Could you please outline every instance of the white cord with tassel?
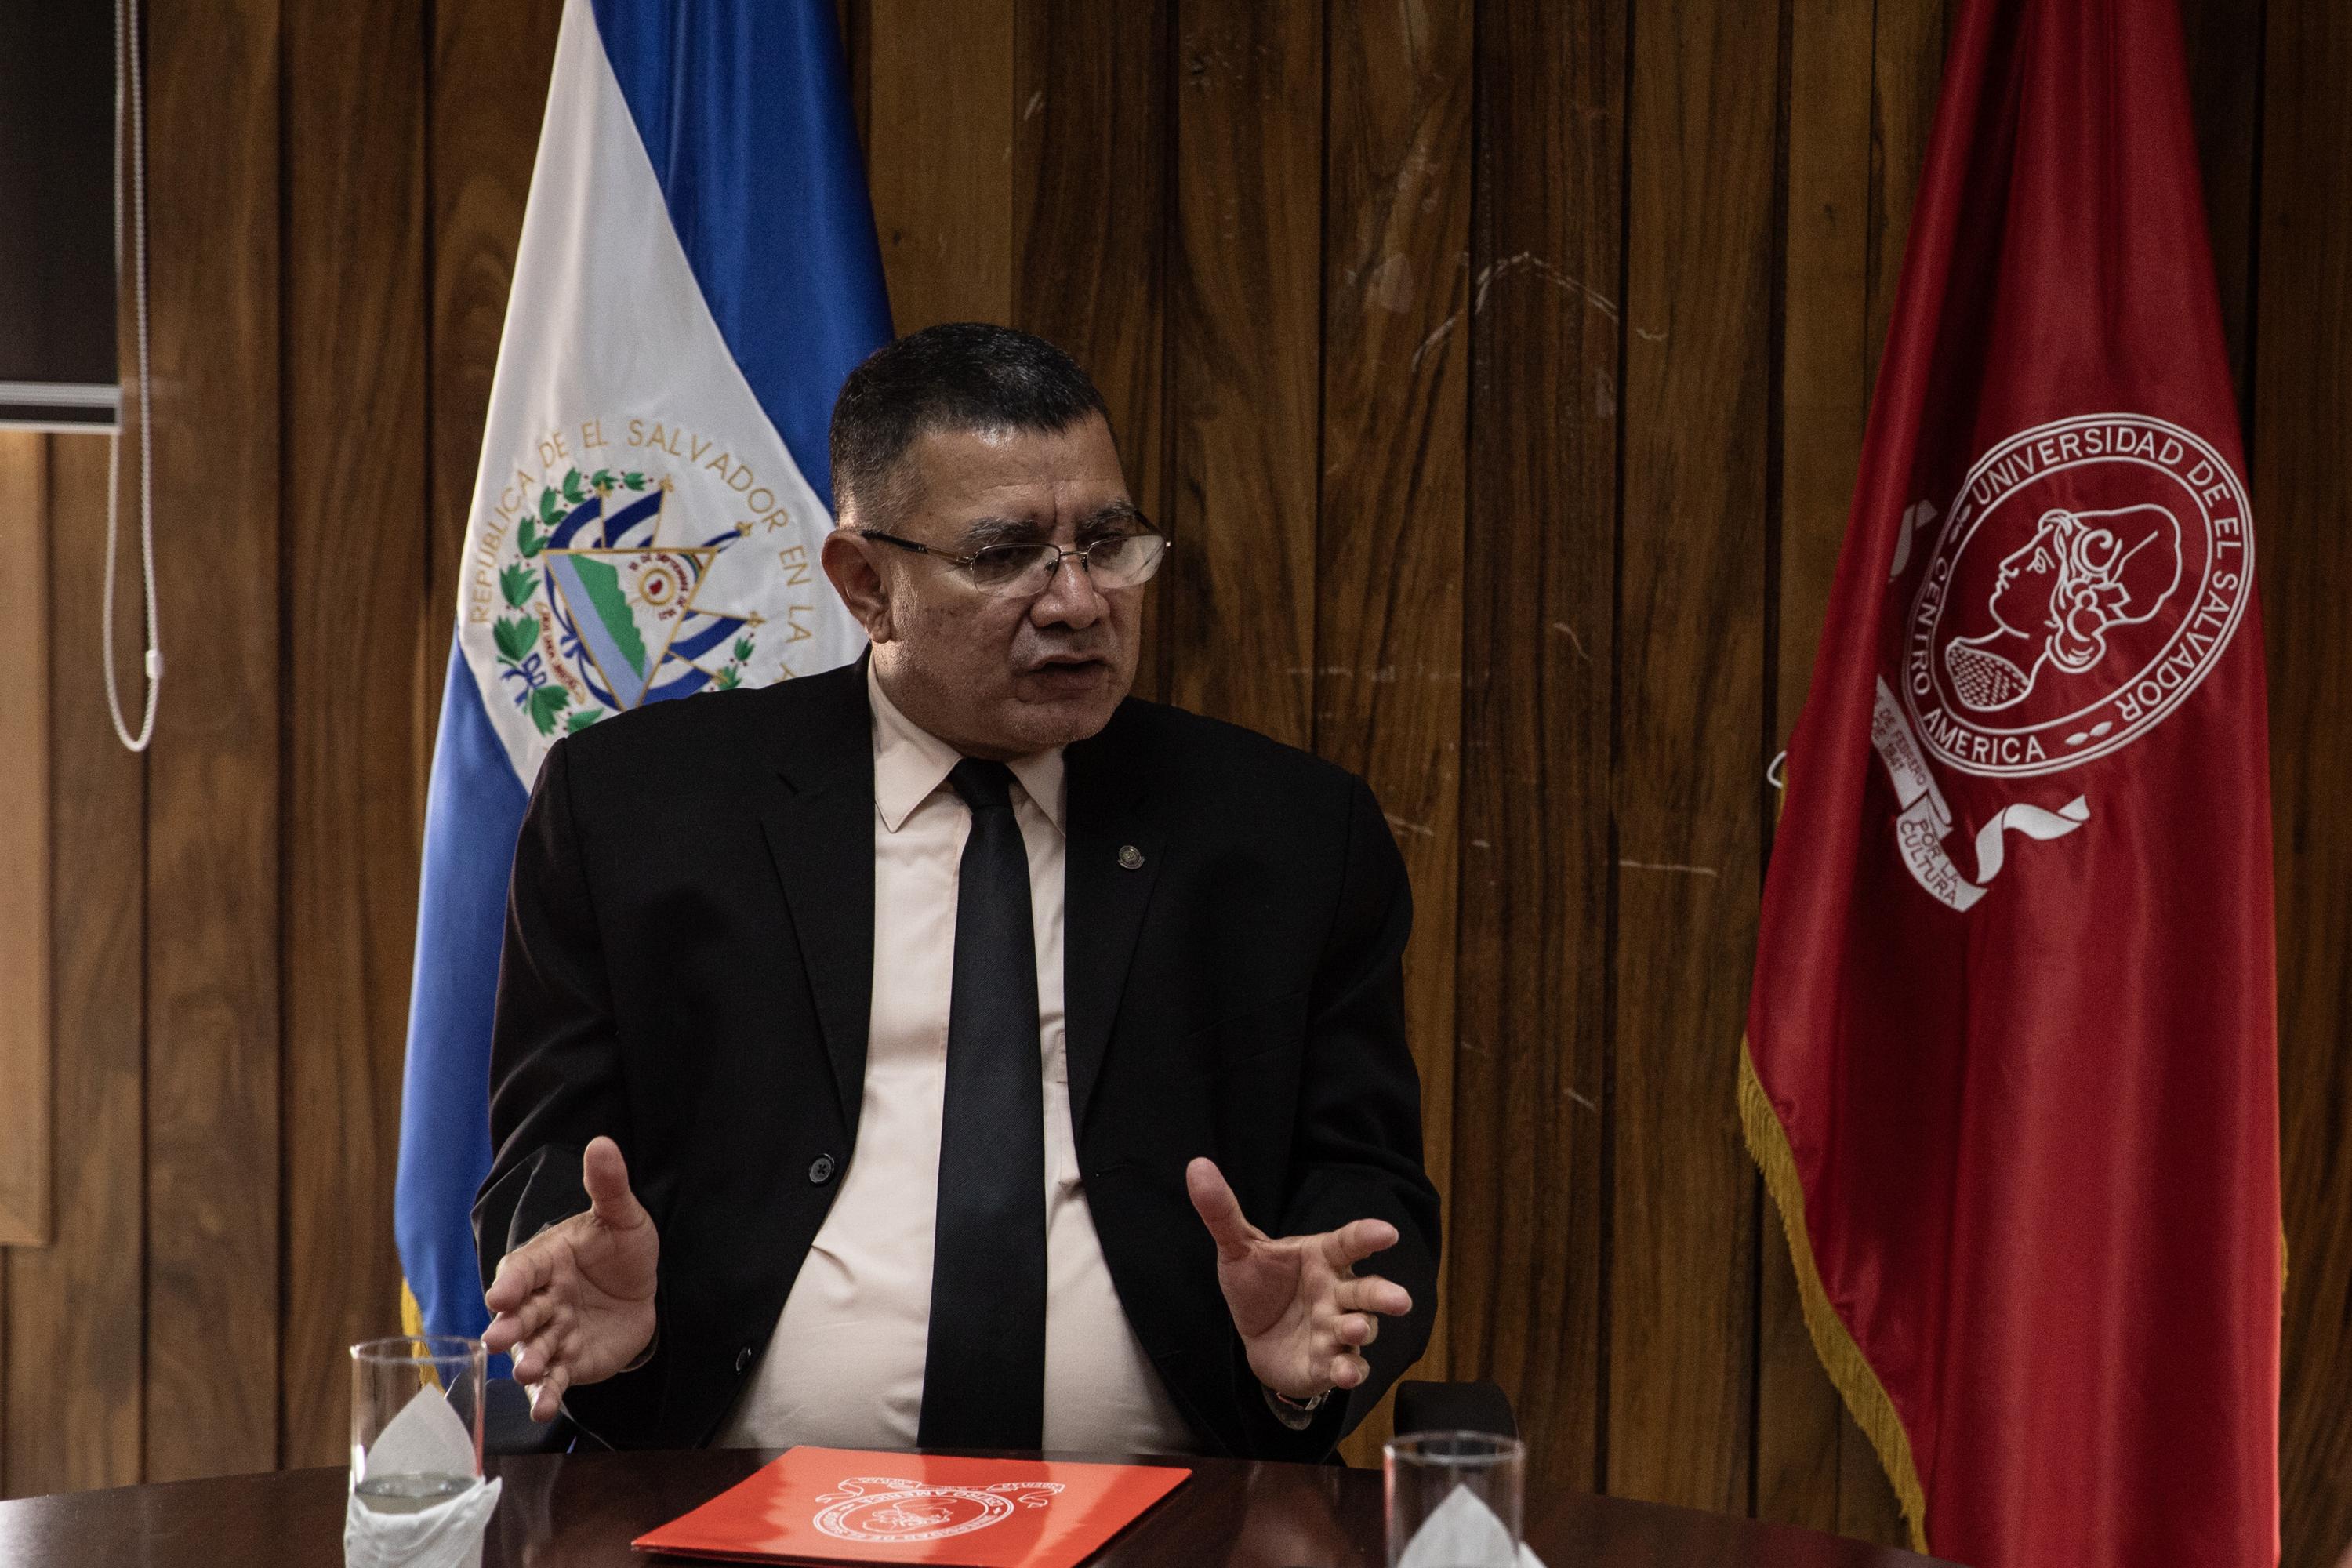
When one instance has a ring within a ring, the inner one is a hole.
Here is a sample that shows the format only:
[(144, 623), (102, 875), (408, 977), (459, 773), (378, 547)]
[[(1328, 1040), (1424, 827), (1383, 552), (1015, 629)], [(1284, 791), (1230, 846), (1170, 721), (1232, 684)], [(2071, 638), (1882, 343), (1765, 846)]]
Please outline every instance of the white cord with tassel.
[[(163, 667), (158, 630), (152, 509), (152, 395), (150, 369), (144, 174), (143, 88), (140, 60), (138, 0), (115, 0), (118, 134), (127, 99), (130, 124), (139, 413), (141, 546), (146, 634), (143, 667), (145, 684), (142, 722), (134, 737), (125, 721), (118, 695), (114, 655), (113, 618), (119, 527), (120, 416), (110, 441), (107, 532), (101, 621), (103, 668), (110, 717), (121, 742), (132, 752), (144, 751), (152, 738)], [(119, 148), (114, 169), (114, 222), (118, 278), (121, 271), (122, 230), (122, 159)]]

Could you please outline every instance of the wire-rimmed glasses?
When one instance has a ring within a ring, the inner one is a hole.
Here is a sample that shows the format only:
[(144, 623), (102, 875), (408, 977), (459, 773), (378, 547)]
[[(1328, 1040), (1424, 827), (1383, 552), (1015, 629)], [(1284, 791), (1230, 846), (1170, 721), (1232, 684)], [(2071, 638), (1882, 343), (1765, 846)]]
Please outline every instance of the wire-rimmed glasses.
[(860, 537), (936, 558), (958, 570), (981, 592), (996, 597), (1028, 597), (1045, 593), (1065, 558), (1076, 557), (1097, 587), (1110, 590), (1138, 586), (1154, 575), (1163, 561), (1171, 542), (1158, 533), (1141, 531), (1108, 534), (1069, 550), (1048, 542), (999, 543), (962, 555), (877, 530), (860, 529)]

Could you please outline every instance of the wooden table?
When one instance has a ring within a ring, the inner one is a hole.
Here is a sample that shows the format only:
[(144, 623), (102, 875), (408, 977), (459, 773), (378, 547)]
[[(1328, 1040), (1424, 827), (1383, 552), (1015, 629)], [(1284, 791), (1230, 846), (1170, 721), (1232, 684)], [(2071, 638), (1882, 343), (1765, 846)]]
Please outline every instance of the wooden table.
[[(326, 1468), (89, 1491), (0, 1502), (0, 1563), (177, 1567), (232, 1563), (241, 1568), (329, 1568), (341, 1563), (347, 1472)], [(1382, 1479), (1376, 1470), (1198, 1458), (1191, 1479), (1093, 1560), (1099, 1567), (1381, 1568)], [(587, 1568), (656, 1562), (628, 1548), (631, 1538), (705, 1501), (773, 1456), (748, 1451), (515, 1457), (491, 1462), (505, 1486), (485, 1551), (484, 1568)], [(1811, 1532), (1680, 1509), (1581, 1495), (1529, 1500), (1527, 1538), (1551, 1568), (1917, 1568), (1928, 1559)]]

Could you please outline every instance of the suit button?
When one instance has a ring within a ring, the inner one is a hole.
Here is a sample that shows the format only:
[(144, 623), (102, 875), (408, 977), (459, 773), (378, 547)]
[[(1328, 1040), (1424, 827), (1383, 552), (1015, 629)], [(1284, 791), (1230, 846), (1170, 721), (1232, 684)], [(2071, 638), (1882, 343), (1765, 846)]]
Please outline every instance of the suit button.
[(751, 1346), (744, 1346), (739, 1352), (734, 1362), (734, 1372), (739, 1376), (743, 1374), (753, 1360), (754, 1351)]
[(823, 1153), (811, 1163), (807, 1173), (807, 1179), (813, 1184), (821, 1185), (830, 1181), (836, 1172), (837, 1164), (834, 1157), (828, 1153)]

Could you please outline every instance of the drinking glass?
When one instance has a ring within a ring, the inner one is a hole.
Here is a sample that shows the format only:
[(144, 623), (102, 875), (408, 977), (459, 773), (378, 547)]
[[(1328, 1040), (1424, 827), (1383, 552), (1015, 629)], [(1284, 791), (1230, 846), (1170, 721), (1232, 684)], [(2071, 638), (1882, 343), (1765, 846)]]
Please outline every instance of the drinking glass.
[(452, 1336), (402, 1336), (365, 1342), (352, 1346), (352, 1489), (362, 1505), (379, 1513), (416, 1513), (479, 1485), (482, 1476), (482, 1422), (487, 1352), (479, 1339)]
[(1439, 1431), (1397, 1437), (1384, 1447), (1387, 1558), (1390, 1568), (1514, 1568), (1521, 1535), (1524, 1447), (1517, 1439), (1473, 1431)]

